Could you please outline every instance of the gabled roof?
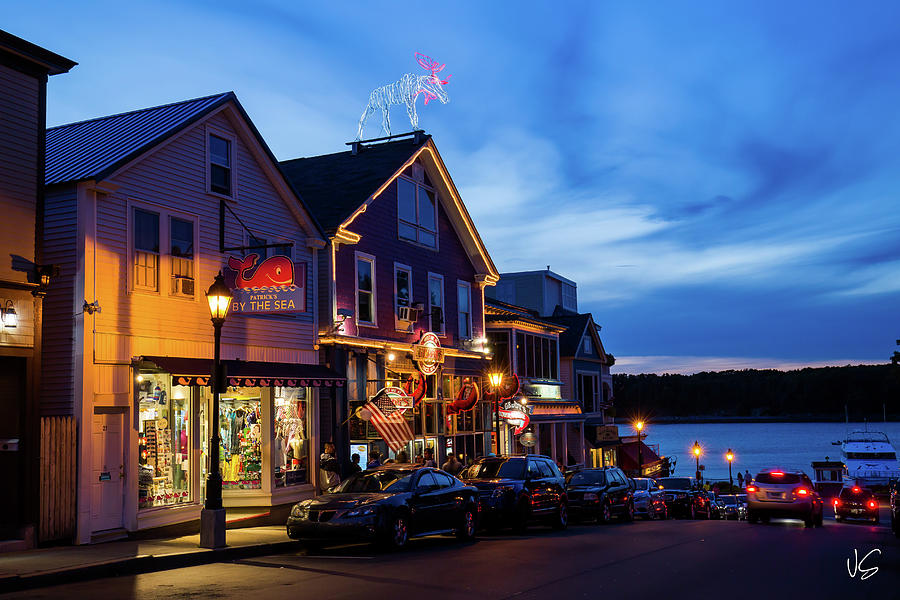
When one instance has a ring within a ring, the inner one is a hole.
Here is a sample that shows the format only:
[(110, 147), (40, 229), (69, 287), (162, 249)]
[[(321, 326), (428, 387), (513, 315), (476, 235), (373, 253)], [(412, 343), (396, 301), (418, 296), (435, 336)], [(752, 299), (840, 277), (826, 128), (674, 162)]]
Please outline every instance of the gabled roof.
[(47, 185), (103, 178), (221, 105), (236, 98), (232, 91), (210, 96), (48, 128), (46, 135), (46, 172), (45, 181)]
[(281, 162), (280, 166), (288, 178), (302, 194), (313, 213), (328, 233), (333, 233), (386, 182), (394, 176), (412, 155), (431, 138), (427, 135), (377, 144), (360, 145), (357, 155), (349, 151), (311, 157), (294, 159)]
[(553, 333), (561, 333), (565, 327), (548, 318), (543, 318), (539, 316), (538, 312), (527, 308), (493, 299), (486, 297), (484, 301), (485, 322), (498, 324), (515, 322), (526, 323), (530, 325), (546, 329)]
[(0, 51), (13, 55), (34, 65), (47, 72), (48, 75), (55, 75), (67, 72), (78, 64), (71, 60), (0, 29)]
[(605, 359), (605, 352), (596, 327), (591, 327), (593, 321), (591, 313), (584, 313), (580, 314), (570, 314), (547, 317), (547, 320), (568, 328), (559, 336), (560, 356), (567, 357), (576, 357), (582, 340), (589, 328), (594, 331), (590, 334), (594, 343), (598, 350), (601, 357)]

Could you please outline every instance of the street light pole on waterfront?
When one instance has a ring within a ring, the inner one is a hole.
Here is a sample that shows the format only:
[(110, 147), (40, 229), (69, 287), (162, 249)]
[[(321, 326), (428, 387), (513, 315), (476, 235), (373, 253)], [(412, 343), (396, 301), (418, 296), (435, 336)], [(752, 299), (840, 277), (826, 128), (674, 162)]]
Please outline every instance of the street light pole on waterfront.
[(696, 461), (696, 479), (699, 481), (701, 479), (701, 475), (699, 467), (699, 458), (701, 454), (701, 448), (698, 441), (695, 440), (695, 442), (692, 448)]
[(727, 451), (726, 456), (729, 466), (729, 476), (730, 488), (729, 492), (734, 493), (733, 489), (732, 466), (733, 461), (734, 457), (734, 453), (730, 447)]
[(214, 361), (211, 385), (213, 393), (213, 400), (209, 422), (212, 430), (209, 446), (209, 467), (206, 488), (206, 498), (204, 508), (201, 512), (200, 547), (207, 548), (220, 548), (225, 546), (226, 529), (225, 516), (222, 500), (222, 480), (219, 463), (220, 444), (219, 419), (219, 403), (221, 368), (221, 330), (231, 304), (232, 296), (231, 291), (225, 283), (221, 271), (206, 293), (214, 330)]
[(643, 421), (638, 420), (635, 424), (635, 428), (638, 433), (638, 476), (643, 478), (642, 467), (642, 448), (641, 433), (644, 426)]

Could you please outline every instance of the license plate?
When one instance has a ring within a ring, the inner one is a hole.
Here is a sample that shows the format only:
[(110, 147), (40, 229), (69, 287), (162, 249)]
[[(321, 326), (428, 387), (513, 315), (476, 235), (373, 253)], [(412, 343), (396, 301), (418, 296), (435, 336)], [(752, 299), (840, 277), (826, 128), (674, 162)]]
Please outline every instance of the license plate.
[(850, 513), (851, 512), (853, 514), (859, 514), (865, 512), (861, 509), (851, 509)]
[(768, 498), (773, 499), (780, 499), (784, 498), (782, 493), (772, 492), (768, 492)]

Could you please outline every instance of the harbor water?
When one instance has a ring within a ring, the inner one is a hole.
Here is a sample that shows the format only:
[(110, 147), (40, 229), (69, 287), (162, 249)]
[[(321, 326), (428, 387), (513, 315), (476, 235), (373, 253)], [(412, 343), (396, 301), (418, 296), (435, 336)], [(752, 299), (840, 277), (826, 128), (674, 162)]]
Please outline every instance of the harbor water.
[[(887, 435), (895, 449), (900, 450), (900, 422), (874, 422), (867, 425), (863, 423), (751, 423), (647, 424), (645, 428), (645, 444), (658, 447), (662, 455), (673, 457), (677, 460), (674, 475), (693, 476), (696, 469), (695, 461), (691, 448), (696, 440), (702, 448), (700, 464), (705, 466), (704, 479), (728, 480), (728, 465), (724, 455), (730, 447), (734, 452), (733, 475), (748, 470), (754, 475), (761, 469), (768, 467), (803, 470), (812, 477), (811, 462), (825, 460), (826, 456), (833, 460), (841, 460), (840, 446), (832, 445), (833, 441), (842, 441), (848, 431), (862, 430), (881, 431)], [(629, 425), (619, 425), (620, 436), (635, 434)]]

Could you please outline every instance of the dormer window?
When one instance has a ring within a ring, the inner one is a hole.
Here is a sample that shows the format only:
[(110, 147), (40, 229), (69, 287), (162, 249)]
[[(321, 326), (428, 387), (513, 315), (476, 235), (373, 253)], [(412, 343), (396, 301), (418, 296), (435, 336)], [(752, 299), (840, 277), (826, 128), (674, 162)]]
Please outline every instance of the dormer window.
[(586, 336), (583, 341), (583, 350), (584, 354), (589, 355), (593, 353), (591, 340), (590, 337)]
[(209, 163), (210, 191), (228, 196), (232, 196), (231, 173), (231, 141), (210, 133), (209, 138)]
[(418, 243), (431, 248), (437, 248), (437, 212), (435, 194), (423, 169), (420, 165), (413, 165), (411, 169), (407, 169), (402, 176), (397, 179), (398, 201), (398, 234), (400, 239)]

